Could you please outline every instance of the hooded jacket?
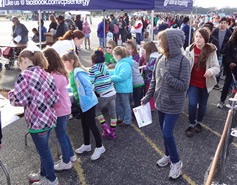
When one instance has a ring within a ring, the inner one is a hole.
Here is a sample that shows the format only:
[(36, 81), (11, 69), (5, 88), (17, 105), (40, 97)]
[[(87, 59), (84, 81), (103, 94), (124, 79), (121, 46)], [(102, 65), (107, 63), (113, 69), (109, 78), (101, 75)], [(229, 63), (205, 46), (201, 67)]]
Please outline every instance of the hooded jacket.
[(82, 30), (85, 35), (89, 35), (91, 32), (91, 30), (87, 21), (84, 23), (83, 29)]
[(132, 57), (128, 57), (121, 59), (117, 64), (114, 70), (114, 75), (112, 76), (111, 77), (112, 82), (114, 82), (114, 86), (116, 90), (116, 93), (132, 93), (133, 91), (133, 86), (132, 73), (132, 69), (134, 62), (132, 59)]
[(168, 43), (170, 54), (168, 58), (163, 55), (159, 56), (154, 68), (150, 85), (149, 89), (145, 97), (141, 101), (146, 104), (154, 95), (155, 103), (155, 107), (160, 111), (167, 114), (178, 114), (182, 112), (184, 105), (187, 91), (189, 86), (190, 76), (190, 64), (188, 60), (182, 53), (181, 49), (184, 43), (185, 37), (183, 32), (179, 30), (173, 29), (175, 30), (169, 29), (166, 31), (167, 35)]

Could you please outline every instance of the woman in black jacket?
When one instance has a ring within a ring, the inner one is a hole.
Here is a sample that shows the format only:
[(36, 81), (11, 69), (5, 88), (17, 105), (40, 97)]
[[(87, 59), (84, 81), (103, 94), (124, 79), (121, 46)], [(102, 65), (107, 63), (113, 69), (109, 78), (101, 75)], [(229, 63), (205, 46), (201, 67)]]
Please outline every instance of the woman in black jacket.
[(224, 50), (225, 54), (223, 57), (223, 63), (224, 69), (226, 76), (223, 89), (219, 103), (217, 105), (218, 108), (223, 108), (225, 103), (226, 98), (228, 94), (231, 83), (233, 79), (232, 74), (232, 72), (235, 77), (236, 80), (237, 78), (237, 29), (235, 29), (233, 33)]
[(58, 24), (57, 23), (55, 16), (52, 14), (50, 16), (50, 20), (51, 22), (49, 26), (48, 32), (50, 32), (51, 29), (56, 30)]

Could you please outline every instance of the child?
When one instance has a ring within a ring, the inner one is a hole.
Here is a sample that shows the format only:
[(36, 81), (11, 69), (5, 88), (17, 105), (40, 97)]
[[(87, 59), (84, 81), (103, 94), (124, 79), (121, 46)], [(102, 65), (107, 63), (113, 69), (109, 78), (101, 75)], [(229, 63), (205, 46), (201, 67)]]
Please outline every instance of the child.
[(87, 43), (88, 41), (89, 50), (90, 48), (90, 36), (91, 30), (87, 21), (86, 21), (83, 26), (83, 30), (82, 30), (85, 35), (85, 49), (87, 49)]
[[(145, 71), (145, 78), (146, 88), (146, 92), (148, 91), (150, 84), (152, 76), (152, 72), (157, 59), (159, 54), (156, 45), (151, 41), (150, 41), (144, 44), (145, 57), (147, 62), (148, 60), (148, 63), (143, 68), (144, 73)], [(155, 109), (155, 103), (154, 98), (151, 98), (149, 102), (150, 102), (150, 106), (152, 111), (156, 110)]]
[(20, 54), (18, 58), (18, 65), (22, 72), (19, 75), (15, 84), (14, 90), (10, 91), (8, 95), (11, 104), (15, 106), (25, 106), (25, 119), (28, 126), (29, 131), (32, 137), (33, 141), (40, 156), (41, 165), (40, 172), (29, 175), (29, 181), (34, 182), (33, 185), (42, 184), (59, 185), (58, 179), (55, 175), (54, 170), (54, 165), (50, 150), (48, 143), (51, 131), (55, 126), (57, 118), (55, 113), (54, 106), (59, 98), (57, 89), (52, 76), (44, 70), (48, 68), (48, 63), (46, 59), (40, 49), (35, 46), (31, 47), (24, 49)]
[(107, 43), (107, 48), (106, 46), (107, 52), (105, 54), (105, 64), (110, 68), (108, 69), (114, 68), (117, 62), (115, 60), (113, 56), (113, 50), (116, 46), (116, 45), (115, 41), (111, 40), (110, 39)]
[(33, 38), (32, 39), (33, 42), (39, 42), (39, 34), (37, 29), (35, 28), (33, 28), (32, 31), (34, 34)]
[(139, 63), (138, 65), (139, 59), (139, 54), (137, 52), (136, 44), (132, 42), (127, 42), (127, 46), (126, 47), (130, 55), (131, 56), (132, 56), (134, 61), (135, 61), (133, 66), (132, 69), (133, 88), (133, 95), (134, 107), (136, 107), (140, 106), (140, 101), (142, 98), (144, 94), (144, 87), (145, 87), (143, 78), (139, 70)]
[(132, 57), (128, 57), (128, 51), (124, 48), (120, 46), (118, 46), (114, 48), (113, 53), (114, 59), (118, 62), (114, 70), (114, 75), (111, 76), (112, 82), (114, 82), (114, 86), (116, 90), (117, 95), (116, 96), (116, 108), (118, 115), (118, 119), (117, 123), (121, 126), (129, 126), (131, 123), (131, 109), (129, 101), (130, 93), (134, 92), (133, 91), (132, 78), (132, 68), (134, 61), (133, 63)]
[[(93, 65), (89, 70), (89, 76), (92, 83), (93, 85), (94, 83), (96, 93), (99, 95), (98, 102), (96, 106), (96, 116), (100, 123), (103, 130), (102, 136), (106, 138), (115, 139), (116, 139), (116, 123), (117, 121), (115, 99), (116, 101), (116, 92), (111, 81), (111, 77), (109, 75), (108, 68), (105, 64), (104, 61), (105, 59), (103, 51), (101, 48), (97, 48), (92, 56), (92, 65)], [(111, 120), (110, 124), (110, 128), (108, 125), (101, 111), (107, 104), (108, 106)]]
[(71, 103), (68, 92), (66, 87), (69, 83), (67, 71), (65, 70), (64, 65), (58, 53), (52, 48), (48, 48), (43, 51), (43, 52), (48, 61), (49, 65), (47, 72), (49, 72), (53, 77), (57, 88), (59, 92), (59, 96), (60, 98), (56, 105), (55, 104), (55, 109), (57, 117), (57, 122), (55, 130), (57, 139), (60, 144), (62, 153), (62, 160), (61, 160), (53, 167), (57, 171), (64, 170), (68, 170), (72, 168), (72, 163), (70, 162), (76, 162), (76, 157), (74, 154), (70, 140), (67, 134), (66, 133), (66, 128), (67, 122), (71, 113)]
[(100, 158), (101, 154), (105, 152), (105, 149), (101, 141), (101, 137), (95, 121), (95, 107), (97, 103), (98, 103), (97, 98), (93, 90), (93, 86), (90, 82), (88, 75), (84, 66), (80, 63), (79, 59), (75, 53), (74, 49), (70, 49), (68, 53), (63, 55), (62, 58), (66, 70), (70, 72), (70, 85), (75, 98), (80, 107), (81, 119), (82, 127), (83, 129), (84, 143), (81, 147), (75, 150), (76, 154), (81, 154), (87, 151), (91, 151), (90, 136), (90, 132), (91, 130), (93, 134), (95, 139), (96, 145), (95, 151), (91, 157), (91, 160), (96, 160)]

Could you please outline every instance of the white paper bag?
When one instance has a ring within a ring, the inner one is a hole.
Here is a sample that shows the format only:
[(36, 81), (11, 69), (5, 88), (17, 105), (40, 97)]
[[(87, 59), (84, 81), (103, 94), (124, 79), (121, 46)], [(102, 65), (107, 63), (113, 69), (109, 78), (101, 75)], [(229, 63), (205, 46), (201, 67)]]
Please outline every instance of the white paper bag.
[(147, 104), (139, 106), (135, 108), (133, 108), (133, 111), (139, 127), (140, 128), (144, 126), (148, 125), (152, 123), (152, 118), (150, 105), (149, 101)]
[(22, 37), (19, 35), (15, 37), (14, 40), (15, 42), (19, 43), (21, 41)]

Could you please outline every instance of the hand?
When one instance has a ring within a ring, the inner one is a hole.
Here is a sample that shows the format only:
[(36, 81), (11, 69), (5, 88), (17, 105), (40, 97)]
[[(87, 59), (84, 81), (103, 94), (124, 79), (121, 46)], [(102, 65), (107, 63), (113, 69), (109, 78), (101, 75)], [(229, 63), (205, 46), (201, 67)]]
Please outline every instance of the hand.
[(232, 70), (235, 66), (236, 68), (236, 64), (234, 63), (232, 63), (229, 65)]
[(146, 104), (141, 101), (141, 105), (145, 105)]
[(206, 73), (204, 75), (205, 78), (211, 77), (212, 75), (213, 74), (209, 71), (206, 71)]

